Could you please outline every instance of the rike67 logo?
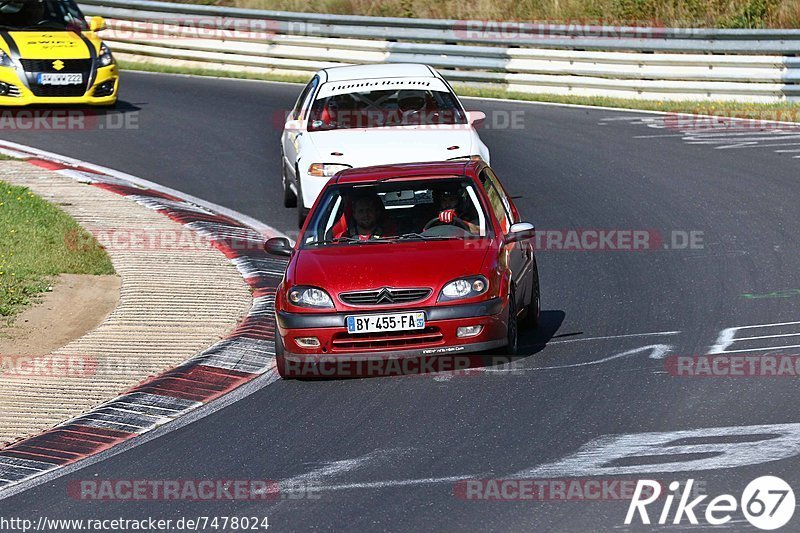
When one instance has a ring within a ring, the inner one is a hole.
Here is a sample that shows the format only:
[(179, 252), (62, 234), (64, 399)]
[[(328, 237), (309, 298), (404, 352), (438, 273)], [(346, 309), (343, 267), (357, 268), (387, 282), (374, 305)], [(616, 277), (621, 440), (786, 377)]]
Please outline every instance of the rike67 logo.
[[(795, 496), (793, 490), (783, 479), (773, 476), (762, 476), (750, 482), (746, 487), (738, 500), (731, 494), (718, 495), (706, 503), (707, 495), (701, 495), (691, 499), (694, 480), (690, 478), (684, 485), (677, 481), (671, 482), (668, 487), (669, 492), (663, 500), (663, 505), (653, 505), (655, 512), (661, 507), (659, 515), (653, 517), (654, 521), (660, 525), (685, 523), (684, 518), (692, 525), (699, 525), (698, 514), (708, 524), (714, 526), (727, 524), (733, 519), (732, 514), (739, 509), (751, 525), (762, 530), (775, 530), (787, 524), (794, 514), (795, 506)], [(644, 524), (651, 524), (651, 520), (647, 507), (662, 498), (662, 487), (659, 482), (652, 480), (638, 480), (624, 523), (629, 526), (636, 517)], [(677, 498), (678, 502), (673, 511), (673, 503)]]

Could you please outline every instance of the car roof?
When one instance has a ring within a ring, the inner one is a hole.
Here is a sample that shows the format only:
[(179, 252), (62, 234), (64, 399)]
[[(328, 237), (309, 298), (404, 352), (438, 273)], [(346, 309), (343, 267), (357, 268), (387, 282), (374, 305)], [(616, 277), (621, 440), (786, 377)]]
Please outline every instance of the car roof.
[(347, 81), (352, 80), (378, 78), (417, 77), (437, 77), (432, 69), (426, 65), (422, 64), (406, 63), (397, 63), (395, 64), (377, 64), (334, 67), (323, 69), (326, 74), (328, 82)]
[(386, 178), (414, 179), (419, 178), (459, 178), (469, 175), (468, 169), (476, 169), (484, 163), (477, 161), (450, 161), (448, 162), (434, 162), (385, 165), (357, 168), (341, 171), (334, 180), (338, 184), (355, 183), (367, 183), (376, 182)]

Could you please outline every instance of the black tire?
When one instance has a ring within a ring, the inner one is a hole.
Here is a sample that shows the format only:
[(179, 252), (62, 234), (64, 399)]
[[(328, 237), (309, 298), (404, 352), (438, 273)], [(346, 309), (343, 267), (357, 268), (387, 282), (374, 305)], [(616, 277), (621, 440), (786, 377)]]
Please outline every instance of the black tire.
[(531, 300), (527, 306), (526, 306), (524, 315), (520, 323), (521, 326), (526, 329), (535, 329), (539, 327), (541, 314), (540, 291), (539, 283), (537, 278), (534, 288), (532, 290)]
[(493, 349), (483, 356), (483, 363), (488, 366), (489, 365), (503, 364), (511, 362), (517, 354), (518, 348), (518, 340), (519, 324), (516, 318), (516, 306), (515, 293), (512, 291), (509, 296), (509, 328), (507, 332), (507, 343), (503, 346)]
[(297, 179), (296, 178), (297, 194), (297, 202), (296, 202), (298, 221), (298, 228), (302, 228), (309, 211), (304, 207), (303, 202), (302, 190), (301, 185), (301, 181), (299, 177), (299, 170), (296, 169), (296, 173)]
[(284, 353), (284, 349), (282, 341), (280, 334), (276, 331), (275, 336), (275, 345), (276, 367), (277, 371), (281, 378), (286, 379), (293, 379), (293, 377), (289, 376), (286, 367), (286, 362)]
[(281, 158), (283, 195), (283, 203), (286, 208), (296, 208), (298, 199), (296, 194), (292, 191), (290, 187), (286, 177), (285, 166), (283, 163), (283, 155), (282, 153)]
[(507, 334), (508, 343), (504, 348), (504, 354), (512, 357), (517, 355), (518, 349), (519, 324), (517, 314), (516, 296), (512, 289), (512, 291), (509, 296), (509, 312)]
[(305, 221), (308, 215), (308, 210), (302, 207), (302, 206), (303, 205), (298, 202), (298, 206), (297, 210), (298, 214), (298, 228), (302, 228)]

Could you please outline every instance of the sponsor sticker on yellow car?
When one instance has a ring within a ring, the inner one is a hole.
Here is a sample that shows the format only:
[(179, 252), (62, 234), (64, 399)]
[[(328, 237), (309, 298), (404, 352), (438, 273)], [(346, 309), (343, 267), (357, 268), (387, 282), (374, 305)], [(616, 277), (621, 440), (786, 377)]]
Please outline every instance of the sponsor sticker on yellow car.
[(0, 106), (22, 106), (32, 104), (84, 104), (110, 106), (116, 104), (119, 78), (116, 63), (110, 50), (96, 34), (105, 27), (102, 17), (95, 17), (88, 23), (74, 0), (0, 0)]

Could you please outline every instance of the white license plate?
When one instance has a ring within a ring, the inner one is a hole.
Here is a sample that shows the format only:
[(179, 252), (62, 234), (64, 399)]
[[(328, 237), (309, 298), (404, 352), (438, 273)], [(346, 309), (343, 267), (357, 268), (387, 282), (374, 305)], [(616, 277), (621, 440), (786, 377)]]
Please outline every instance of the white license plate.
[(38, 83), (41, 85), (77, 85), (83, 83), (83, 77), (81, 73), (67, 73), (63, 74), (45, 73), (40, 73), (38, 76)]
[(403, 313), (376, 315), (346, 316), (346, 322), (348, 333), (369, 333), (424, 329), (425, 327), (425, 316), (423, 312), (409, 312)]

